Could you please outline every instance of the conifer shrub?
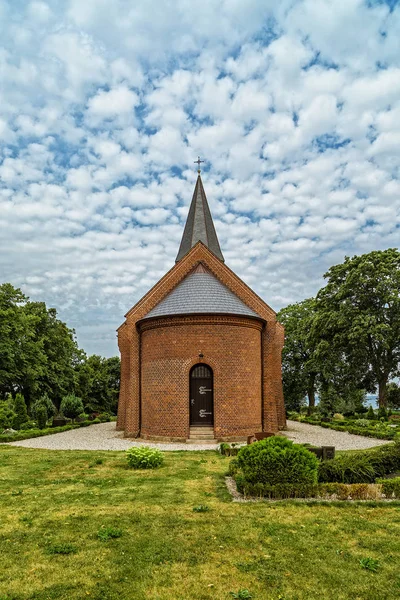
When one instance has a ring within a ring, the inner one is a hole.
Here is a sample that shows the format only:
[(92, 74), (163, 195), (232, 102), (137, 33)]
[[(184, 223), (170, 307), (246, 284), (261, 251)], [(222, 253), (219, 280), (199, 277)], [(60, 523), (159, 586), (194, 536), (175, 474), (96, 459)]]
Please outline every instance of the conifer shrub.
[(298, 484), (305, 483), (313, 484), (317, 482), (318, 466), (318, 458), (304, 447), (296, 444), (286, 438), (274, 436), (241, 448), (237, 457), (238, 465), (245, 480), (250, 483), (261, 483), (273, 485), (294, 483)]
[(162, 452), (157, 449), (145, 447), (135, 447), (127, 449), (126, 453), (128, 464), (131, 468), (138, 469), (153, 469), (159, 467), (163, 462), (163, 456)]
[(46, 409), (44, 405), (39, 405), (36, 411), (36, 417), (38, 428), (42, 430), (46, 428), (47, 422), (47, 413)]
[(372, 405), (370, 405), (367, 412), (366, 418), (370, 420), (375, 420), (376, 418), (375, 412), (374, 411), (372, 407)]
[(26, 405), (25, 400), (22, 394), (18, 393), (15, 397), (14, 404), (14, 408), (15, 416), (13, 422), (13, 429), (19, 430), (21, 425), (29, 420), (28, 419), (27, 409)]
[(55, 415), (56, 411), (56, 407), (48, 396), (49, 395), (45, 394), (39, 398), (35, 401), (31, 407), (31, 413), (34, 419), (37, 421), (39, 420), (38, 413), (38, 409), (44, 408), (46, 412), (46, 421)]
[(73, 394), (69, 394), (63, 398), (60, 407), (60, 413), (64, 415), (65, 417), (69, 418), (74, 419), (80, 414), (84, 412), (83, 403), (81, 399)]
[(12, 427), (16, 414), (8, 401), (0, 401), (0, 432), (4, 430)]

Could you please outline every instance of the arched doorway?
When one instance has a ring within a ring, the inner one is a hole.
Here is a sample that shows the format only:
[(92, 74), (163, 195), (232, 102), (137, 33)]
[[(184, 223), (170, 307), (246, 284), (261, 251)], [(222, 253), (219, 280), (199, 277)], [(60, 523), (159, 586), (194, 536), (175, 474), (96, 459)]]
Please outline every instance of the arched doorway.
[(209, 426), (213, 425), (213, 374), (212, 370), (208, 365), (202, 364), (197, 364), (190, 370), (190, 426)]

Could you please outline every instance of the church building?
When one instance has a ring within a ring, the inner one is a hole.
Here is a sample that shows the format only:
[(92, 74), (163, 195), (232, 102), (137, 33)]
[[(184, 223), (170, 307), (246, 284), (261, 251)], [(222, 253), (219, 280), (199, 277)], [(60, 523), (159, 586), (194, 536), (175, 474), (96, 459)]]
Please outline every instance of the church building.
[(281, 353), (284, 341), (284, 329), (276, 320), (276, 313), (225, 264), (213, 222), (199, 170), (192, 200), (175, 264), (125, 316), (125, 321), (118, 330), (118, 342), (121, 355), (121, 380), (117, 426), (128, 437), (168, 441), (205, 440), (241, 440), (256, 432), (276, 432), (285, 426), (285, 414), (281, 376)]

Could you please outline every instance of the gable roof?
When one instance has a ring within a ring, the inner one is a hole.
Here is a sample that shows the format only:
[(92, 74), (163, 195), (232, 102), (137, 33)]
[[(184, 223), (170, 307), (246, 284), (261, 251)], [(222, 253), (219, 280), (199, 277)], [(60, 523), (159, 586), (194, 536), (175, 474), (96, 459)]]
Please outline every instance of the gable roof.
[(209, 207), (201, 178), (199, 173), (197, 180), (187, 219), (177, 257), (176, 262), (180, 261), (190, 250), (193, 247), (200, 241), (218, 258), (224, 262), (224, 258), (222, 254)]
[(189, 314), (226, 314), (246, 316), (257, 318), (262, 318), (255, 311), (250, 308), (237, 296), (222, 283), (201, 263), (197, 267), (188, 274), (168, 295), (143, 317), (145, 319), (156, 317)]

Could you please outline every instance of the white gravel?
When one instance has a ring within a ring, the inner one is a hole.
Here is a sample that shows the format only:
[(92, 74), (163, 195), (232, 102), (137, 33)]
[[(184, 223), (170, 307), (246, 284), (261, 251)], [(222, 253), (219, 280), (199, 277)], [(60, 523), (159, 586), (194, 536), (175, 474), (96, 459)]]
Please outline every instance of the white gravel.
[[(10, 443), (10, 445), (32, 448), (59, 450), (125, 450), (131, 447), (138, 447), (143, 446), (157, 448), (161, 450), (212, 450), (217, 448), (218, 444), (214, 442), (192, 443), (172, 443), (137, 441), (123, 438), (123, 432), (116, 431), (115, 422), (108, 422), (45, 436)], [(308, 443), (319, 446), (324, 445), (334, 446), (338, 450), (363, 449), (388, 443), (388, 440), (380, 440), (327, 429), (321, 427), (293, 421), (287, 421), (287, 430), (280, 433), (298, 443)]]
[(335, 446), (336, 450), (348, 450), (365, 449), (390, 443), (389, 441), (361, 436), (308, 424), (287, 420), (287, 430), (282, 433), (287, 437), (297, 443), (307, 443), (318, 446)]
[(139, 441), (123, 438), (123, 432), (117, 431), (115, 422), (107, 422), (100, 424), (92, 425), (88, 427), (84, 427), (50, 435), (9, 443), (9, 445), (43, 449), (60, 450), (125, 450), (131, 447), (148, 447), (157, 448), (161, 450), (214, 450), (220, 445), (214, 442), (190, 443), (170, 443)]

